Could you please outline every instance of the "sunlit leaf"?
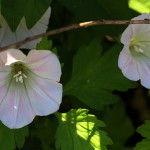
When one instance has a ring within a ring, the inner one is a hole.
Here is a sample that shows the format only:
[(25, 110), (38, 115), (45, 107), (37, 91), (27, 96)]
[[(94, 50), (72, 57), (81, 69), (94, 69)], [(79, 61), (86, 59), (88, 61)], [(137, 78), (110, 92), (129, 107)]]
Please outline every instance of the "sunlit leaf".
[(119, 52), (121, 51), (122, 47), (119, 45), (115, 46), (109, 51), (103, 55), (100, 53), (102, 53), (102, 49), (101, 45), (98, 41), (94, 41), (89, 44), (90, 45), (84, 46), (83, 46), (79, 49), (77, 54), (75, 55), (73, 63), (73, 68), (71, 80), (65, 85), (64, 90), (64, 95), (72, 95), (78, 98), (83, 102), (89, 106), (95, 109), (100, 109), (102, 105), (106, 105), (116, 103), (119, 99), (119, 97), (112, 92), (115, 90), (125, 91), (131, 88), (133, 88), (137, 86), (136, 82), (129, 81), (129, 80), (124, 77), (118, 67), (118, 60)]
[(129, 0), (129, 7), (136, 11), (140, 13), (149, 13), (150, 11), (150, 1), (146, 0)]
[(112, 143), (111, 139), (107, 136), (107, 133), (101, 130), (100, 129), (100, 128), (105, 126), (105, 124), (101, 121), (97, 119), (94, 115), (88, 114), (88, 110), (84, 109), (79, 109), (76, 111), (77, 110), (72, 110), (67, 113), (65, 113), (59, 114), (61, 113), (56, 114), (57, 117), (59, 121), (59, 123), (56, 135), (56, 149), (59, 150), (59, 149), (64, 150), (107, 150), (107, 147), (105, 146), (112, 144)]

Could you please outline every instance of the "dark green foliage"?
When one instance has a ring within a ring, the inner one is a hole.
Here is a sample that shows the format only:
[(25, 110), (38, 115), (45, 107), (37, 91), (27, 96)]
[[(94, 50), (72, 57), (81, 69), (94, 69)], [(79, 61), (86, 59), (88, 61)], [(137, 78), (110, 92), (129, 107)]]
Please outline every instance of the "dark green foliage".
[(25, 142), (25, 137), (29, 136), (28, 135), (28, 127), (24, 127), (20, 129), (10, 129), (5, 126), (1, 123), (0, 124), (0, 149), (3, 150), (13, 150), (18, 147), (18, 148), (22, 148)]
[(138, 85), (134, 82), (127, 80), (122, 74), (118, 67), (117, 63), (117, 58), (118, 58), (121, 47), (120, 45), (115, 46), (109, 51), (103, 55), (101, 54), (102, 52), (102, 48), (98, 40), (97, 40), (92, 42), (87, 46), (82, 46), (79, 50), (77, 54), (74, 58), (72, 76), (70, 81), (65, 85), (64, 90), (64, 95), (72, 95), (77, 97), (86, 104), (90, 107), (91, 107), (95, 109), (100, 109), (102, 105), (106, 105), (116, 103), (119, 99), (119, 97), (112, 92), (115, 90), (125, 91), (130, 88), (134, 88)]
[(29, 29), (33, 27), (34, 24), (38, 21), (48, 8), (51, 2), (51, 0), (26, 0), (26, 9), (24, 13), (25, 18), (27, 23), (27, 26)]
[(24, 15), (24, 11), (26, 10), (24, 4), (25, 6), (26, 0), (1, 0), (1, 12), (4, 17), (6, 20), (12, 31), (15, 31), (20, 21)]
[(132, 149), (124, 146), (128, 139), (133, 135), (135, 130), (133, 125), (131, 119), (127, 116), (124, 103), (121, 101), (112, 106), (107, 106), (105, 110), (101, 113), (105, 114), (103, 116), (103, 121), (107, 124), (106, 129), (107, 132), (113, 141), (114, 144), (108, 149), (110, 150), (130, 150)]
[(23, 16), (24, 16), (26, 20), (27, 26), (29, 29), (33, 27), (35, 24), (41, 17), (47, 9), (49, 6), (51, 2), (51, 0), (32, 0), (1, 0), (1, 12), (4, 17), (6, 20), (12, 31), (14, 31), (16, 30), (19, 23)]

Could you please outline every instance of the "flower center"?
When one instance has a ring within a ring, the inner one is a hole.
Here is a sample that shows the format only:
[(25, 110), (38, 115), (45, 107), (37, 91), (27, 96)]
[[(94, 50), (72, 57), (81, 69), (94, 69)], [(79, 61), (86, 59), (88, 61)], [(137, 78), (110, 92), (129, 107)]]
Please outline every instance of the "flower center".
[[(135, 51), (139, 53), (144, 53), (144, 49), (146, 46), (146, 45), (139, 41), (138, 43), (135, 39), (132, 39), (130, 43), (130, 49), (131, 51)], [(145, 40), (145, 42), (146, 42), (146, 41)]]
[(24, 64), (21, 62), (18, 62), (14, 63), (12, 67), (13, 67), (13, 78), (15, 78), (15, 80), (18, 84), (18, 82), (23, 83), (25, 78), (27, 78), (27, 75), (23, 72), (25, 72), (24, 69)]
[(27, 78), (27, 76), (23, 73), (21, 72), (23, 71), (20, 71), (12, 77), (15, 78), (17, 83), (18, 82), (23, 83), (24, 79), (22, 78)]

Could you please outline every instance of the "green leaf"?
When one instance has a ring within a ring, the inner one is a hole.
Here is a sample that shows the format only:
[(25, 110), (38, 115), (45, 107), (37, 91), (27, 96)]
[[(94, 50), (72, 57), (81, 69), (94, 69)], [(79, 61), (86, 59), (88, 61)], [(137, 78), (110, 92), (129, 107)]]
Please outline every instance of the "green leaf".
[(150, 150), (150, 140), (146, 139), (145, 139), (143, 140), (141, 141), (143, 142), (138, 142), (136, 146), (133, 150)]
[(84, 109), (73, 110), (73, 109), (67, 113), (61, 113), (63, 114), (57, 113), (56, 115), (59, 121), (58, 130), (57, 128), (56, 137), (56, 149), (59, 150), (59, 149), (64, 150), (107, 150), (107, 147), (105, 146), (112, 144), (112, 143), (111, 139), (107, 136), (107, 133), (101, 130), (100, 129), (100, 128), (105, 126), (105, 124), (101, 121), (97, 119), (94, 115), (88, 114), (88, 110)]
[(39, 41), (41, 42), (37, 44), (36, 49), (39, 50), (51, 50), (52, 48), (52, 41), (48, 40), (47, 37), (45, 37), (41, 39), (43, 40)]
[(146, 123), (137, 128), (137, 132), (141, 134), (144, 138), (142, 141), (137, 143), (135, 148), (133, 149), (136, 150), (150, 150), (150, 120), (148, 120), (144, 122)]
[(26, 0), (26, 8), (25, 13), (24, 15), (26, 20), (27, 26), (29, 29), (33, 27), (36, 22), (38, 21), (48, 8), (51, 2), (51, 0)]
[(146, 123), (137, 128), (137, 132), (139, 133), (144, 137), (150, 139), (150, 120), (146, 120), (145, 122)]
[(112, 92), (115, 90), (125, 91), (131, 88), (137, 87), (137, 83), (135, 82), (130, 81), (122, 75), (121, 71), (118, 67), (118, 59), (119, 53), (122, 48), (120, 45), (115, 46), (109, 51), (102, 55), (102, 48), (100, 42), (96, 40), (92, 42), (87, 46), (82, 46), (78, 51), (78, 52), (74, 58), (73, 63), (73, 68), (71, 80), (64, 86), (64, 95), (72, 95), (76, 97), (83, 102), (89, 106), (95, 109), (100, 109), (102, 105), (106, 105), (116, 103), (119, 99), (119, 97)]
[(18, 25), (24, 14), (25, 7), (24, 6), (26, 2), (26, 0), (1, 0), (1, 12), (5, 19), (9, 25), (12, 31), (15, 31)]
[(47, 39), (47, 37), (45, 37), (41, 39), (43, 40), (39, 41), (41, 42), (37, 44), (36, 49), (39, 50), (49, 50), (56, 54), (57, 56), (57, 49), (54, 47), (53, 46), (52, 41)]
[(149, 13), (150, 11), (150, 1), (146, 0), (129, 0), (129, 7), (136, 11), (140, 13)]
[(23, 147), (25, 141), (25, 137), (29, 136), (28, 135), (28, 128), (26, 127), (19, 129), (10, 129), (5, 126), (1, 123), (0, 124), (0, 149), (3, 150), (14, 150), (16, 147), (21, 148)]

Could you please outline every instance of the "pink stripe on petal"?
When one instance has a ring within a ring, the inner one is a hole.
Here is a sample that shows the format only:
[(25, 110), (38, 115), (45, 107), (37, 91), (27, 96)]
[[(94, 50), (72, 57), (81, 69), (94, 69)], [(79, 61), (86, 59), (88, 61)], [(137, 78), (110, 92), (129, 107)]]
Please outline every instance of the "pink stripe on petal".
[(35, 116), (35, 114), (32, 109), (31, 104), (30, 106), (29, 101), (23, 85), (17, 84), (20, 86), (14, 85), (16, 84), (11, 84), (11, 85), (8, 92), (6, 96), (1, 103), (0, 108), (0, 119), (4, 124), (10, 128), (20, 128), (28, 124), (32, 121)]
[(118, 62), (119, 68), (123, 71), (121, 72), (125, 75), (124, 76), (131, 80), (137, 81), (138, 79), (139, 81), (139, 75), (137, 67), (136, 62), (132, 57), (129, 51), (125, 46), (122, 51), (120, 53)]
[(24, 89), (21, 95), (19, 100), (18, 111), (16, 123), (15, 128), (20, 128), (26, 125), (27, 125), (32, 122), (34, 118), (36, 115), (31, 104), (28, 96), (26, 92), (26, 89)]
[(28, 65), (34, 73), (41, 77), (51, 79), (57, 81), (61, 80), (60, 79), (61, 73), (61, 68), (58, 58), (57, 59), (56, 55), (49, 51), (43, 50), (39, 51), (35, 50), (31, 50), (28, 55), (26, 61)]
[(33, 108), (36, 113), (36, 115), (38, 115), (42, 116), (51, 114), (57, 111), (59, 108), (61, 102), (62, 96), (62, 85), (54, 81), (52, 81), (44, 79), (37, 78), (36, 80), (34, 77), (34, 80), (32, 80), (26, 83), (28, 91), (29, 98)]
[(0, 85), (0, 98), (1, 96), (0, 101), (0, 106), (1, 104), (1, 103), (7, 94), (9, 89), (10, 83), (10, 82), (8, 79), (7, 81), (5, 77), (5, 80), (3, 76), (3, 79), (0, 75), (0, 82), (1, 80)]
[(150, 61), (149, 60), (145, 61), (147, 60), (139, 60), (138, 63), (138, 68), (140, 76), (141, 84), (145, 87), (149, 89), (150, 89)]

